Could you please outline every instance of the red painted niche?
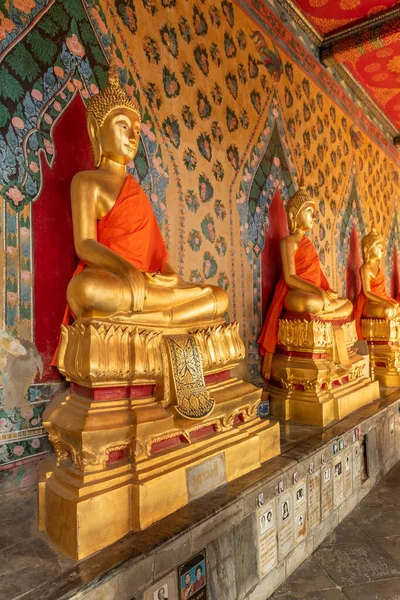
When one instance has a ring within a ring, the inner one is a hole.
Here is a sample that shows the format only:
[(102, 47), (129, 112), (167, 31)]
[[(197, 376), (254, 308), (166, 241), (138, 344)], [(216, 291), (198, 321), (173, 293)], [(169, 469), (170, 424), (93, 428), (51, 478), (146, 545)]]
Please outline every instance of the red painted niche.
[(34, 264), (34, 327), (35, 343), (43, 359), (44, 367), (42, 381), (58, 381), (61, 377), (56, 368), (49, 366), (58, 343), (60, 327), (66, 304), (66, 290), (77, 263), (77, 258), (74, 251), (70, 197), (70, 184), (74, 175), (79, 171), (94, 168), (89, 139), (86, 131), (85, 106), (78, 93), (55, 125), (53, 138), (55, 150), (55, 159), (52, 168), (49, 168), (42, 154), (43, 187), (40, 195), (33, 205), (32, 216), (34, 237), (33, 242)]

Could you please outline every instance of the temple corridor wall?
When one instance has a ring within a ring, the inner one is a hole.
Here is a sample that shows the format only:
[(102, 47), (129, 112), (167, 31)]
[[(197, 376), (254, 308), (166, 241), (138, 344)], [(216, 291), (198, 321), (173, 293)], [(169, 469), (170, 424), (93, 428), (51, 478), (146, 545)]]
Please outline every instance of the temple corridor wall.
[[(125, 92), (136, 96), (142, 111), (142, 143), (131, 170), (148, 193), (167, 244), (171, 263), (186, 280), (215, 283), (228, 291), (231, 303), (226, 319), (239, 320), (247, 350), (248, 377), (260, 380), (257, 340), (272, 279), (278, 276), (274, 239), (285, 231), (283, 206), (297, 188), (302, 169), (309, 194), (317, 200), (318, 218), (311, 234), (327, 278), (341, 294), (352, 293), (360, 260), (360, 240), (373, 222), (386, 241), (385, 273), (389, 290), (398, 287), (398, 240), (399, 155), (393, 144), (363, 110), (351, 100), (288, 27), (260, 0), (214, 2), (210, 0), (17, 0), (4, 4), (0, 16), (0, 226), (1, 346), (0, 367), (8, 400), (0, 413), (0, 467), (47, 451), (47, 444), (40, 418), (47, 400), (61, 384), (49, 361), (57, 343), (57, 332), (64, 310), (65, 289), (74, 267), (68, 185), (74, 173), (90, 165), (90, 149), (84, 122), (84, 103), (105, 84), (111, 41), (115, 44)], [(44, 378), (33, 376), (43, 361)], [(12, 477), (24, 477), (18, 470)]]

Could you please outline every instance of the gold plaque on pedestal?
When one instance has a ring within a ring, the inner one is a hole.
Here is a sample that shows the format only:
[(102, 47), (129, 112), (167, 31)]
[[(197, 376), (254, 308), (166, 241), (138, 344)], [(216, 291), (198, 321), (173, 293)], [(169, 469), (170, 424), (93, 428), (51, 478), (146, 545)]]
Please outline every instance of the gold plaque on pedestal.
[(314, 425), (324, 426), (336, 419), (340, 419), (357, 409), (379, 397), (379, 385), (365, 375), (365, 362), (362, 356), (355, 353), (352, 348), (357, 339), (354, 320), (338, 325), (325, 321), (289, 320), (280, 318), (279, 323), (277, 352), (273, 355), (271, 378), (266, 385), (271, 397), (270, 408), (271, 415), (288, 420)]
[(164, 366), (164, 372), (170, 369), (175, 403), (175, 408), (181, 416), (191, 419), (200, 419), (205, 417), (213, 410), (215, 403), (206, 388), (203, 373), (202, 359), (199, 346), (195, 337), (190, 335), (179, 335), (175, 336), (165, 336), (165, 342), (167, 349), (167, 353), (169, 360), (169, 364)]

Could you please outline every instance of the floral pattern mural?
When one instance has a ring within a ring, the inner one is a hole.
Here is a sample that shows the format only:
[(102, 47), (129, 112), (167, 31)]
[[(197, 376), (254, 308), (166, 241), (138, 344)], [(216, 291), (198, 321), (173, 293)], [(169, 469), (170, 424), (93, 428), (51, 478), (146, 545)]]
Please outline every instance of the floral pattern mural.
[[(143, 112), (140, 149), (130, 169), (148, 193), (167, 243), (171, 262), (188, 281), (215, 283), (227, 290), (231, 300), (227, 318), (240, 321), (248, 352), (247, 365), (251, 377), (257, 381), (259, 360), (255, 342), (261, 323), (261, 260), (271, 201), (277, 189), (284, 204), (297, 187), (303, 169), (308, 191), (318, 204), (318, 221), (311, 233), (326, 274), (337, 291), (344, 292), (349, 224), (357, 220), (359, 237), (373, 219), (388, 243), (387, 276), (390, 277), (393, 248), (398, 242), (398, 228), (392, 221), (399, 191), (398, 154), (385, 136), (351, 100), (272, 10), (258, 0), (223, 1), (203, 0), (118, 0), (20, 0), (4, 4), (0, 13), (0, 156), (2, 160), (0, 218), (0, 284), (3, 292), (0, 328), (33, 341), (33, 291), (36, 277), (32, 267), (32, 202), (40, 202), (44, 160), (51, 169), (57, 153), (52, 134), (76, 93), (85, 101), (105, 85), (111, 41), (115, 42), (122, 85), (128, 94), (136, 96)], [(1, 431), (29, 430), (33, 420), (40, 419), (39, 403), (30, 421), (19, 412), (0, 414)], [(29, 455), (36, 446), (28, 440), (22, 444), (8, 443), (2, 455), (7, 462)]]

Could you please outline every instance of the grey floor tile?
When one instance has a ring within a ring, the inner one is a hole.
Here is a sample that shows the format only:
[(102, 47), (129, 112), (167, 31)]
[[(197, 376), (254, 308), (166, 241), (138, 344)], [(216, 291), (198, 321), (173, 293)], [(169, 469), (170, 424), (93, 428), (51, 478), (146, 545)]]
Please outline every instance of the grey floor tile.
[(13, 600), (47, 582), (51, 582), (57, 574), (57, 571), (47, 568), (46, 570), (42, 570), (36, 566), (32, 567), (28, 567), (5, 575), (0, 576), (0, 600)]
[(40, 558), (36, 554), (29, 539), (25, 542), (20, 542), (9, 549), (6, 553), (6, 558), (7, 562), (11, 565), (13, 571), (19, 571), (23, 569), (30, 568), (39, 568), (41, 563)]
[(296, 593), (304, 593), (313, 592), (335, 588), (337, 587), (334, 582), (314, 558), (312, 557), (303, 562), (301, 566), (293, 573), (279, 589), (281, 596), (284, 597), (290, 598), (290, 594), (296, 589)]
[(376, 538), (385, 537), (393, 535), (400, 535), (400, 506), (390, 505), (387, 500), (376, 495), (369, 494), (367, 503), (365, 500), (351, 513), (349, 519), (368, 536), (372, 538)]
[(387, 508), (387, 499), (380, 497), (379, 490), (382, 485), (381, 483), (378, 483), (376, 487), (373, 488), (371, 492), (368, 493), (360, 503), (355, 510), (362, 510), (373, 509), (376, 507)]
[(400, 496), (398, 491), (400, 486), (400, 479), (395, 485), (385, 484), (378, 484), (378, 487), (375, 493), (378, 497), (383, 499), (386, 503), (390, 505), (394, 505), (400, 507)]
[(400, 579), (392, 579), (390, 580), (373, 582), (371, 583), (354, 585), (343, 589), (346, 598), (350, 600), (400, 600)]
[(359, 543), (320, 548), (315, 552), (314, 556), (320, 564), (335, 582), (337, 585), (342, 586), (368, 582), (381, 579), (388, 579), (400, 576), (400, 565), (391, 557), (372, 542), (368, 543)]
[(382, 479), (381, 484), (385, 486), (388, 485), (392, 486), (400, 484), (400, 469), (397, 465)]
[(346, 544), (360, 542), (368, 542), (370, 538), (363, 533), (357, 526), (348, 519), (347, 519), (338, 525), (338, 526), (324, 541), (321, 546), (323, 547), (336, 545), (339, 544)]
[(391, 537), (379, 538), (375, 539), (374, 541), (389, 554), (400, 563), (400, 536), (389, 536)]

